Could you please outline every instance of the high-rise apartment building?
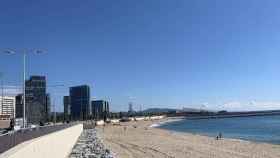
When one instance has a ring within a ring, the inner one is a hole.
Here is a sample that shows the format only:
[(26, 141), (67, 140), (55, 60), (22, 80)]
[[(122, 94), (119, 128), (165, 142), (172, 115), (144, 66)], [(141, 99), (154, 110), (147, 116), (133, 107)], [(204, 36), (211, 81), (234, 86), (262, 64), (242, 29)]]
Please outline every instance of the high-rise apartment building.
[(5, 96), (0, 96), (0, 110), (1, 108), (0, 114), (3, 115), (9, 115), (11, 119), (12, 118), (15, 118), (15, 97)]

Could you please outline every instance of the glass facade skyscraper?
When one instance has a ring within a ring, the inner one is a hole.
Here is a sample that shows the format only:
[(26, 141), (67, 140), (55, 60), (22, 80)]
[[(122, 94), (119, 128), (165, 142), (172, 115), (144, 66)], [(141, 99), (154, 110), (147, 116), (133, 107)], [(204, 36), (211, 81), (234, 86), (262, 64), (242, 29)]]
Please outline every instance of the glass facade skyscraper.
[(93, 118), (97, 120), (103, 120), (107, 121), (106, 120), (109, 116), (109, 103), (108, 101), (100, 100), (96, 100), (91, 102), (92, 110)]
[(63, 97), (64, 111), (64, 121), (69, 121), (70, 120), (71, 110), (70, 101), (70, 97), (69, 96), (65, 96)]
[(91, 114), (90, 97), (90, 87), (87, 85), (82, 85), (80, 86), (70, 87), (70, 99), (71, 119), (74, 120), (85, 120), (89, 119)]
[(23, 96), (24, 95), (20, 94), (15, 97), (16, 103), (15, 107), (16, 105), (16, 118), (23, 118), (23, 98), (22, 100)]
[(46, 80), (45, 76), (31, 76), (30, 79), (25, 82), (26, 88), (26, 92), (25, 90), (26, 96), (26, 115), (27, 123), (37, 124), (41, 122), (46, 122), (48, 117), (47, 109), (48, 109), (46, 89)]

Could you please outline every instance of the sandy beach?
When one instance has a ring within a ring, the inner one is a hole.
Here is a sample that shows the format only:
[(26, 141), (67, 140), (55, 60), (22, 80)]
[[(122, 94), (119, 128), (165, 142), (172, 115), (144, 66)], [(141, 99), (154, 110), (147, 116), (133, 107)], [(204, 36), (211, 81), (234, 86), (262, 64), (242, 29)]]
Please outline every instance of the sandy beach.
[(98, 135), (102, 138), (105, 145), (108, 148), (114, 153), (117, 158), (148, 158), (152, 157), (157, 158), (169, 157), (182, 158), (280, 158), (280, 145), (275, 145), (263, 143), (258, 143), (232, 139), (215, 140), (215, 138), (187, 133), (181, 133), (150, 127), (151, 125), (165, 121), (170, 121), (166, 119), (159, 121), (142, 121), (121, 123), (121, 125), (106, 125), (106, 128), (98, 127)]

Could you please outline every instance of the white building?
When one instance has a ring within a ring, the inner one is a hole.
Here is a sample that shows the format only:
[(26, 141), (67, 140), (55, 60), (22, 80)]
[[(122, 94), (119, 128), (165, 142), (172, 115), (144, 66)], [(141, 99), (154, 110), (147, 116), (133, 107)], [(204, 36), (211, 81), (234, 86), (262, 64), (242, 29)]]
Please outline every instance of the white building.
[(0, 115), (10, 115), (11, 118), (15, 118), (15, 97), (5, 96), (2, 98), (2, 96), (0, 96)]

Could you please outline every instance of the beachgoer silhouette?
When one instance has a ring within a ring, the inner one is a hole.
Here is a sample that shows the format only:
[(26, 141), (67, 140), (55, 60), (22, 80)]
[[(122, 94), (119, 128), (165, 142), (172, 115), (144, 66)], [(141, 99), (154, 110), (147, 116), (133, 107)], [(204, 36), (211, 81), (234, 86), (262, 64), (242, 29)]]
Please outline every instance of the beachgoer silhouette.
[(222, 133), (220, 131), (219, 133), (219, 137), (221, 140), (222, 136)]

